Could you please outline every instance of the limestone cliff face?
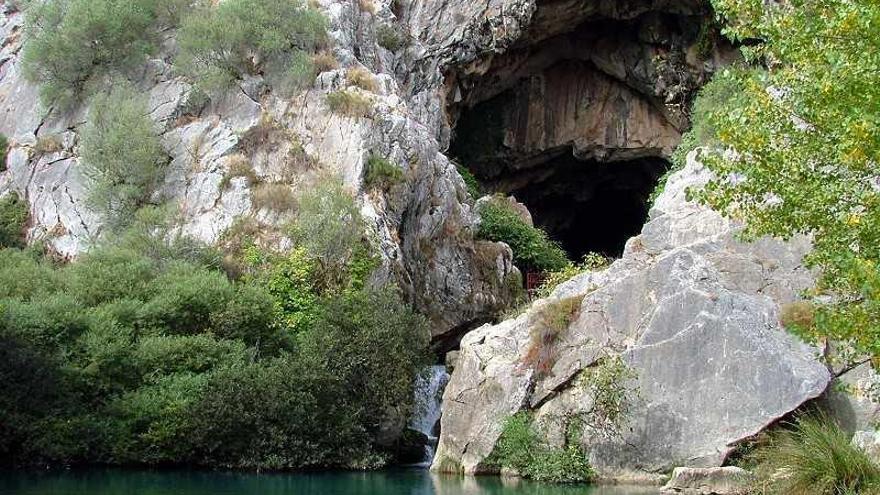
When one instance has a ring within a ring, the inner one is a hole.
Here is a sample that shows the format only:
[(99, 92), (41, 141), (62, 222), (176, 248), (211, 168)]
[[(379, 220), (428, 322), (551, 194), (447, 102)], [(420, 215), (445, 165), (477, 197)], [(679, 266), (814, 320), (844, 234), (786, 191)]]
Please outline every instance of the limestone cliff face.
[[(378, 235), (385, 264), (376, 281), (395, 280), (432, 320), (437, 335), (473, 320), (485, 320), (504, 307), (511, 297), (510, 281), (518, 278), (507, 246), (473, 240), (476, 218), (461, 178), (440, 150), (438, 123), (420, 118), (439, 106), (426, 96), (412, 98), (391, 74), (400, 59), (376, 45), (375, 26), (395, 21), (387, 3), (378, 5), (377, 14), (361, 11), (357, 2), (328, 1), (321, 5), (330, 20), (335, 55), (342, 68), (322, 73), (309, 90), (288, 101), (270, 94), (260, 79), (241, 81), (238, 87), (203, 107), (190, 102), (191, 85), (172, 74), (170, 46), (145, 64), (135, 83), (149, 97), (151, 115), (173, 160), (155, 200), (175, 204), (179, 207), (182, 231), (208, 243), (217, 243), (237, 221), (255, 222), (268, 243), (284, 243), (279, 228), (291, 215), (260, 208), (251, 201), (251, 191), (245, 179), (233, 179), (228, 186), (222, 183), (232, 156), (245, 154), (260, 178), (287, 185), (294, 193), (310, 186), (317, 176), (330, 172), (339, 175), (350, 189), (358, 194), (363, 212)], [(101, 234), (101, 219), (86, 206), (83, 178), (79, 175), (78, 132), (85, 119), (86, 107), (63, 113), (39, 105), (36, 88), (22, 78), (18, 56), (21, 50), (23, 15), (6, 2), (0, 4), (0, 131), (12, 141), (6, 172), (0, 173), (0, 194), (15, 190), (31, 204), (30, 241), (43, 240), (62, 257), (71, 258), (87, 249)], [(347, 87), (345, 68), (362, 65), (375, 74), (379, 90), (367, 95), (374, 107), (368, 118), (351, 118), (331, 113), (323, 99), (326, 92)], [(382, 155), (403, 169), (406, 182), (385, 193), (367, 191), (362, 185), (363, 164), (370, 153)]]
[[(788, 243), (766, 240), (746, 245), (735, 240), (736, 226), (716, 213), (686, 200), (686, 188), (702, 184), (708, 173), (692, 158), (685, 169), (671, 176), (640, 235), (630, 240), (622, 258), (603, 270), (583, 274), (559, 286), (549, 300), (537, 301), (523, 316), (476, 330), (464, 337), (456, 365), (444, 396), (440, 444), (434, 462), (434, 469), (481, 472), (500, 435), (504, 419), (521, 410), (533, 410), (538, 419), (549, 419), (549, 439), (553, 440), (554, 419), (580, 414), (593, 415), (596, 395), (578, 379), (610, 356), (620, 356), (634, 376), (616, 385), (629, 396), (632, 405), (615, 433), (587, 426), (578, 440), (590, 454), (590, 461), (604, 477), (629, 480), (655, 480), (676, 466), (705, 467), (721, 466), (738, 441), (752, 436), (825, 391), (831, 378), (818, 349), (808, 347), (780, 328), (777, 309), (813, 283), (811, 274), (800, 263), (809, 245), (802, 239)], [(541, 375), (528, 361), (537, 312), (554, 301), (573, 296), (583, 297), (573, 321), (550, 345), (551, 369)]]

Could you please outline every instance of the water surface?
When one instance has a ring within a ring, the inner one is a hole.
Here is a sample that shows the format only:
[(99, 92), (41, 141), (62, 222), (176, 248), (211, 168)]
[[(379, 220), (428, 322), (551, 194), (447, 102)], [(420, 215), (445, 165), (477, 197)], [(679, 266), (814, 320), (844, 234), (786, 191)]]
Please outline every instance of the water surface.
[(201, 471), (167, 471), (100, 469), (36, 472), (32, 471), (0, 472), (0, 494), (7, 495), (289, 495), (556, 495), (658, 495), (657, 489), (576, 485), (559, 486), (524, 482), (502, 481), (494, 477), (464, 477), (435, 475), (423, 470), (399, 470), (363, 473), (267, 474)]

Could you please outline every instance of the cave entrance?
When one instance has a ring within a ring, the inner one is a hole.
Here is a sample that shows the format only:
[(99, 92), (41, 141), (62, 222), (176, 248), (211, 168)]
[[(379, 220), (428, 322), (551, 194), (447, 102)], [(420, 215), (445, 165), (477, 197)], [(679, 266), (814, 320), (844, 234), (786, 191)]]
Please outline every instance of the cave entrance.
[(565, 249), (571, 260), (578, 260), (588, 253), (598, 253), (611, 257), (620, 257), (628, 239), (638, 234), (647, 219), (650, 197), (658, 182), (670, 165), (663, 158), (649, 157), (616, 162), (580, 161), (568, 153), (547, 161), (542, 167), (544, 171), (508, 190), (500, 191), (512, 195), (527, 206), (533, 217), (534, 223), (542, 228)]
[[(570, 123), (562, 126), (553, 121), (557, 115), (544, 115), (546, 108), (531, 104), (533, 82), (525, 81), (519, 87), (460, 111), (449, 153), (476, 176), (487, 193), (500, 193), (511, 195), (528, 207), (535, 225), (542, 228), (565, 249), (570, 259), (578, 261), (588, 252), (619, 258), (628, 239), (638, 234), (647, 219), (651, 194), (671, 164), (664, 158), (671, 146), (619, 147), (588, 147), (579, 150), (573, 143), (553, 146), (532, 146), (530, 133), (537, 128), (546, 136), (548, 128), (578, 128)], [(583, 69), (580, 65), (567, 63), (557, 69), (568, 77)], [(668, 133), (667, 143), (678, 142), (678, 133), (665, 124), (653, 128)], [(615, 115), (609, 113), (590, 120), (614, 126)], [(617, 105), (617, 115), (629, 113), (633, 105), (630, 101)], [(548, 88), (546, 77), (540, 82), (542, 89)], [(536, 107), (541, 119), (535, 123)], [(543, 96), (538, 100), (546, 102), (549, 97)]]
[(512, 195), (529, 209), (535, 225), (542, 228), (565, 249), (570, 259), (579, 261), (586, 253), (597, 253), (611, 257), (618, 257), (622, 254), (627, 240), (638, 234), (647, 219), (651, 194), (669, 167), (667, 160), (659, 157), (647, 157), (611, 162), (602, 162), (595, 160), (579, 160), (572, 155), (570, 150), (566, 150), (526, 172), (507, 175), (484, 183), (488, 191)]
[(614, 257), (620, 256), (628, 239), (639, 233), (647, 217), (650, 195), (669, 166), (668, 159), (681, 140), (681, 132), (688, 127), (687, 109), (696, 91), (714, 71), (736, 59), (736, 50), (719, 35), (708, 3), (701, 0), (681, 0), (674, 2), (647, 2), (635, 0), (587, 3), (564, 0), (540, 0), (529, 27), (514, 44), (501, 51), (490, 51), (471, 63), (449, 68), (444, 74), (446, 91), (445, 110), (451, 134), (448, 153), (473, 173), (486, 192), (511, 194), (529, 208), (535, 224), (542, 227), (563, 246), (574, 261), (591, 251)]

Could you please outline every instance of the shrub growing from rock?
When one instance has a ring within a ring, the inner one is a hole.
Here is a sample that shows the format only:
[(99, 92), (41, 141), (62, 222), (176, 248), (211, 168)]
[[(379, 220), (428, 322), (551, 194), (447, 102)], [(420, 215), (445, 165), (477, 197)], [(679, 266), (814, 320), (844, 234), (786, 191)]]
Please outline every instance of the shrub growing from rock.
[(503, 197), (494, 197), (488, 201), (480, 204), (479, 211), (481, 219), (477, 235), (481, 239), (507, 243), (513, 251), (515, 263), (522, 269), (533, 269), (541, 271), (551, 270), (559, 270), (565, 267), (569, 262), (565, 251), (542, 230), (526, 223)]
[(193, 79), (201, 89), (212, 93), (225, 89), (244, 76), (262, 73), (278, 89), (293, 89), (312, 79), (315, 75), (312, 57), (327, 41), (327, 21), (317, 9), (300, 0), (227, 0), (216, 6), (203, 6), (184, 18), (178, 35), (179, 53), (174, 63), (180, 71)]
[(345, 90), (339, 90), (326, 94), (325, 99), (329, 108), (332, 112), (352, 117), (368, 117), (372, 111), (373, 105), (371, 100), (367, 97), (353, 91)]
[(391, 187), (403, 181), (403, 172), (399, 167), (388, 160), (371, 153), (365, 165), (364, 178), (364, 182), (367, 188), (376, 188), (382, 190), (387, 190)]
[(157, 44), (157, 26), (161, 23), (173, 23), (191, 2), (183, 0), (48, 0), (28, 3), (26, 10), (25, 42), (22, 58), (24, 74), (33, 82), (40, 84), (41, 99), (46, 106), (56, 103), (66, 104), (74, 101), (93, 84), (111, 71), (126, 70), (144, 61), (146, 55), (154, 51)]
[(584, 296), (575, 296), (546, 302), (536, 307), (531, 314), (529, 327), (530, 333), (530, 342), (526, 353), (521, 364), (534, 369), (539, 377), (548, 374), (554, 365), (556, 358), (554, 344), (562, 332), (566, 331), (571, 323), (578, 315)]
[(394, 52), (400, 49), (404, 44), (404, 40), (403, 36), (397, 28), (391, 25), (383, 24), (376, 29), (377, 42), (380, 46), (390, 51)]
[(81, 149), (82, 171), (88, 182), (88, 203), (104, 216), (109, 225), (115, 228), (129, 223), (137, 209), (146, 203), (163, 176), (164, 170), (169, 160), (148, 113), (146, 100), (131, 86), (123, 84), (115, 86), (110, 92), (97, 95), (92, 102), (88, 116), (88, 120), (81, 133)]

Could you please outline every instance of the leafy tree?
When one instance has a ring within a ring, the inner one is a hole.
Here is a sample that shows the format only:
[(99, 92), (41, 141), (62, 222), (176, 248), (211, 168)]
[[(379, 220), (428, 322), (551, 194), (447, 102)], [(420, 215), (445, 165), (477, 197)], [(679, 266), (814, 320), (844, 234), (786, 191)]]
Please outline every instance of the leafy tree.
[(22, 59), (24, 73), (32, 82), (39, 83), (43, 103), (47, 105), (58, 103), (65, 104), (73, 102), (99, 78), (115, 70), (125, 70), (142, 62), (156, 47), (157, 22), (172, 23), (191, 2), (184, 0), (47, 0), (28, 2), (26, 10), (25, 44)]
[(371, 255), (364, 255), (367, 244), (366, 233), (366, 226), (352, 194), (336, 178), (325, 178), (302, 195), (294, 226), (294, 236), (317, 265), (314, 275), (317, 279), (315, 284), (318, 291), (331, 290), (345, 287), (350, 282), (358, 282), (349, 278), (349, 267), (360, 258), (365, 258), (368, 265)]
[(366, 290), (348, 292), (331, 298), (323, 307), (319, 318), (311, 331), (304, 333), (300, 339), (301, 350), (344, 384), (344, 395), (359, 407), (357, 417), (371, 434), (377, 433), (381, 425), (391, 417), (408, 417), (413, 408), (412, 386), (417, 374), (427, 363), (425, 352), (430, 336), (426, 320), (407, 306), (396, 292), (390, 289), (376, 291)]
[(316, 52), (326, 41), (327, 21), (319, 11), (300, 0), (228, 0), (215, 7), (204, 6), (185, 18), (178, 35), (179, 53), (175, 63), (181, 72), (193, 78), (201, 89), (210, 92), (225, 89), (243, 76), (262, 73), (280, 90), (289, 89), (314, 78), (314, 70), (310, 55)]
[(128, 224), (138, 208), (147, 201), (162, 177), (163, 170), (169, 160), (148, 113), (146, 100), (129, 84), (119, 84), (108, 93), (97, 94), (92, 103), (87, 122), (81, 134), (81, 154), (83, 173), (89, 182), (89, 202), (105, 216), (110, 225), (117, 228)]
[(880, 38), (876, 35), (880, 19), (880, 7), (876, 3), (853, 0), (803, 0), (769, 3), (758, 0), (713, 0), (718, 14), (727, 24), (726, 35), (744, 44), (745, 68), (722, 71), (704, 92), (721, 93), (720, 87), (731, 96), (721, 99), (695, 122), (699, 129), (710, 130), (711, 147), (702, 151), (702, 160), (717, 176), (696, 196), (711, 206), (746, 223), (744, 237), (752, 239), (766, 234), (786, 238), (799, 234), (811, 234), (814, 246), (806, 261), (823, 273), (813, 295), (820, 296), (813, 323), (793, 329), (809, 339), (828, 337), (853, 344), (855, 350), (880, 359), (880, 213), (880, 186), (876, 166), (880, 159)]

